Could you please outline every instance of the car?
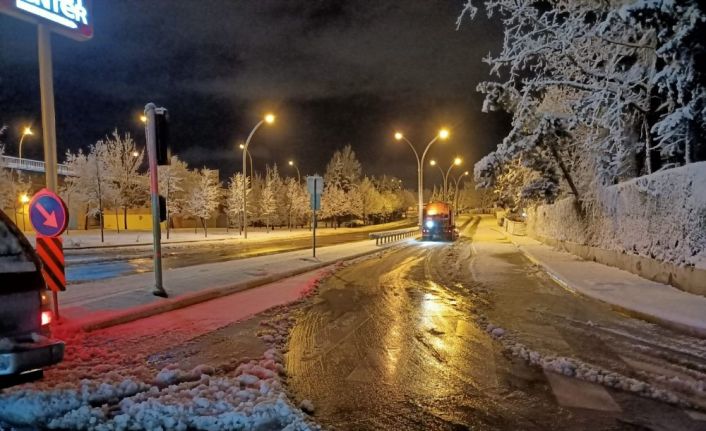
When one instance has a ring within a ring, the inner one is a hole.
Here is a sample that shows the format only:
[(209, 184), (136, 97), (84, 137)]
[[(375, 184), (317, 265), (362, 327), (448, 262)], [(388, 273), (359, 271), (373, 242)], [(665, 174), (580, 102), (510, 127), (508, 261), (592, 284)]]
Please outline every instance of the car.
[(53, 317), (49, 305), (49, 294), (41, 272), (41, 263), (32, 246), (24, 235), (0, 209), (0, 388), (21, 382), (23, 376), (41, 376), (43, 368), (63, 361), (65, 343), (51, 338), (50, 327)]

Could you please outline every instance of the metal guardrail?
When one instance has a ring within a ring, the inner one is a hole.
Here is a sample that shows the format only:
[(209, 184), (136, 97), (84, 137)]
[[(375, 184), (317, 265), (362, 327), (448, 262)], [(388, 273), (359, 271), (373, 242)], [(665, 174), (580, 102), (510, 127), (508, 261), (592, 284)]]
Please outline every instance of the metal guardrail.
[[(35, 172), (45, 172), (45, 162), (36, 160), (2, 155), (0, 158), (0, 166), (2, 166), (11, 169), (16, 169)], [(70, 176), (72, 173), (68, 166), (63, 164), (57, 164), (57, 172), (59, 175)]]
[(379, 245), (412, 236), (416, 235), (420, 232), (419, 228), (415, 227), (414, 228), (410, 228), (387, 231), (370, 233), (368, 238), (376, 240), (376, 245)]

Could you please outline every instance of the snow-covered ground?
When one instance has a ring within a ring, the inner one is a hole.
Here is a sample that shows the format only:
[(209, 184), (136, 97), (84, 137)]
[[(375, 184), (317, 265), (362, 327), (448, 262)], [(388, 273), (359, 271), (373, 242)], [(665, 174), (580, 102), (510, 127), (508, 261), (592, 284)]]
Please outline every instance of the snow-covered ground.
[[(289, 401), (282, 387), (282, 360), (278, 350), (285, 336), (289, 320), (286, 304), (295, 302), (312, 292), (321, 278), (330, 273), (331, 267), (180, 310), (89, 334), (81, 332), (55, 334), (67, 342), (66, 358), (63, 363), (46, 371), (45, 380), (4, 390), (0, 395), (0, 425), (57, 429), (108, 430), (144, 429), (149, 430), (276, 430), (301, 430), (316, 429), (303, 411)], [(184, 369), (178, 364), (179, 358), (162, 367), (159, 353), (277, 306), (262, 323), (257, 335), (262, 340), (261, 347), (254, 349), (251, 357), (227, 357), (220, 364), (203, 364)], [(302, 409), (311, 411), (312, 407), (303, 402)]]

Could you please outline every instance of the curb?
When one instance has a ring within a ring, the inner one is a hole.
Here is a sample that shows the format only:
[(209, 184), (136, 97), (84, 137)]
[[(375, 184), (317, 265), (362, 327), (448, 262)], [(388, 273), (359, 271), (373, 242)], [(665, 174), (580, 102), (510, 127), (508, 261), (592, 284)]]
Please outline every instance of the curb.
[(78, 329), (89, 332), (123, 324), (194, 305), (246, 290), (261, 286), (308, 272), (315, 271), (322, 268), (387, 250), (399, 245), (399, 243), (391, 243), (384, 247), (333, 260), (319, 262), (310, 266), (275, 274), (244, 282), (211, 288), (185, 294), (156, 303), (137, 306), (99, 318), (79, 320), (58, 325), (63, 329)]
[(508, 240), (531, 262), (539, 267), (557, 284), (566, 290), (574, 294), (582, 296), (608, 305), (617, 311), (636, 318), (652, 323), (658, 324), (674, 330), (698, 337), (706, 337), (706, 331), (705, 329), (674, 321), (619, 305), (598, 297), (593, 296), (574, 287), (566, 280), (552, 271), (542, 262), (537, 259), (520, 245), (514, 242), (510, 236), (503, 232)]

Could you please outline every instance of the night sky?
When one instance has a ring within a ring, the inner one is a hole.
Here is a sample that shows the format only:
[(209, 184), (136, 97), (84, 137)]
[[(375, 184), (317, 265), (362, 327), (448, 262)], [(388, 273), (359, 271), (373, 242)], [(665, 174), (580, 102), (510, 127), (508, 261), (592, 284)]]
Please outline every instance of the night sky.
[[(142, 146), (144, 133), (138, 118), (146, 103), (152, 101), (170, 110), (174, 152), (194, 167), (220, 168), (222, 180), (239, 168), (241, 152), (234, 150), (264, 113), (272, 110), (278, 117), (275, 127), (261, 128), (251, 143), (256, 170), (276, 162), (284, 174), (290, 173), (286, 161), (291, 157), (299, 163), (302, 175), (315, 172), (322, 173), (334, 150), (351, 143), (368, 175), (392, 174), (404, 178), (407, 187), (414, 188), (416, 166), (410, 148), (392, 138), (394, 130), (401, 130), (421, 149), (443, 124), (452, 130), (451, 140), (435, 145), (429, 154), (446, 165), (457, 153), (472, 163), (494, 148), (509, 127), (507, 117), (480, 112), (482, 96), (474, 90), (478, 82), (488, 78), (488, 66), (481, 62), (482, 56), (500, 51), (502, 36), (500, 26), (480, 15), (457, 31), (454, 23), (464, 1), (405, 1), (383, 0), (356, 1), (110, 0), (94, 0), (94, 38), (86, 43), (53, 36), (54, 70), (59, 160), (67, 149), (85, 148), (114, 129), (131, 132)], [(35, 28), (31, 25), (0, 14), (0, 123), (11, 128), (4, 138), (8, 154), (15, 155), (21, 126), (31, 122), (38, 133), (41, 127)], [(35, 135), (24, 142), (24, 156), (42, 159), (41, 138)], [(439, 176), (438, 170), (426, 168), (427, 175)]]

